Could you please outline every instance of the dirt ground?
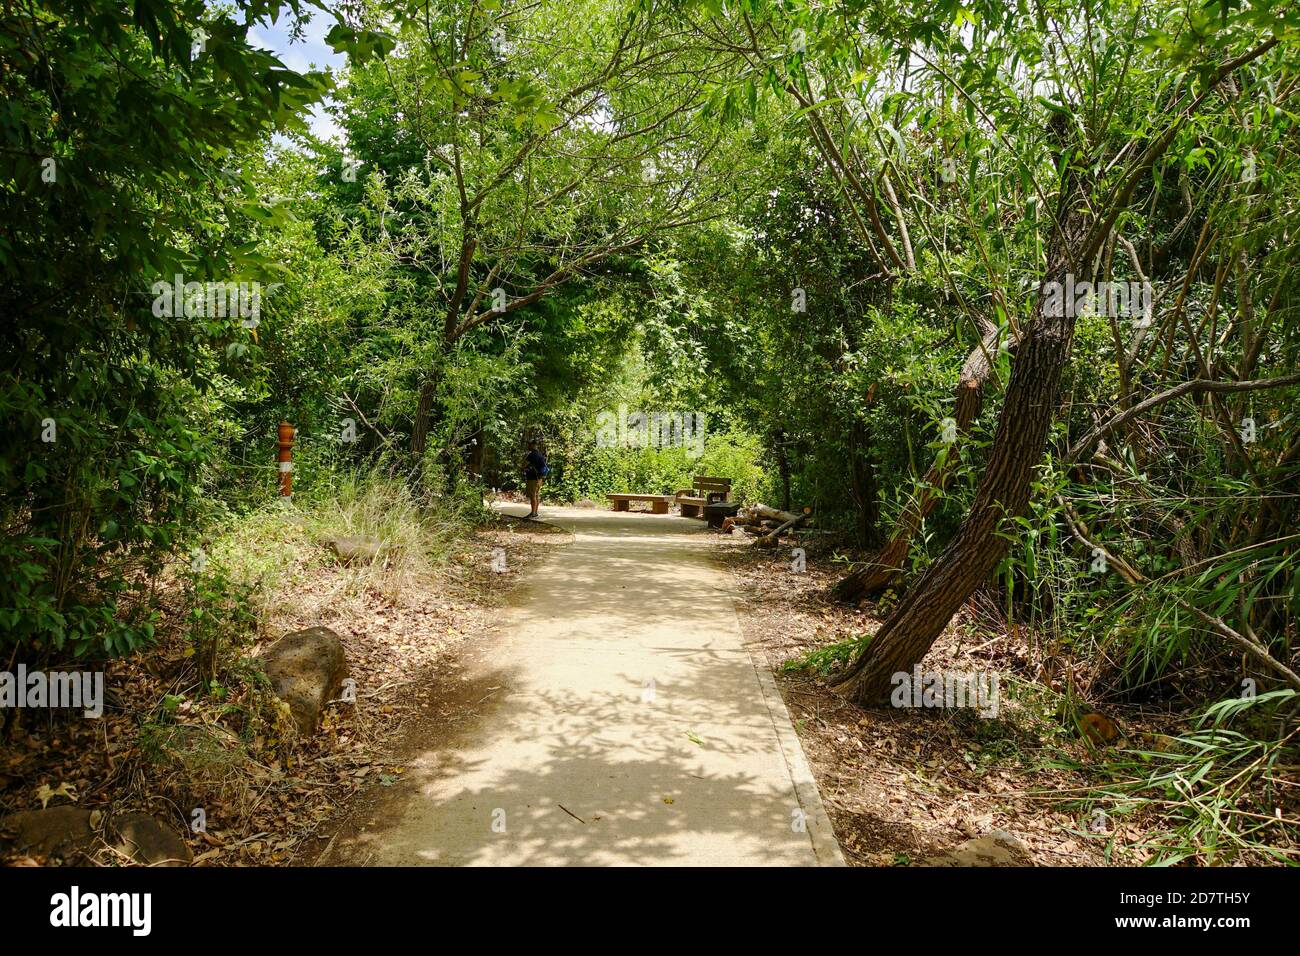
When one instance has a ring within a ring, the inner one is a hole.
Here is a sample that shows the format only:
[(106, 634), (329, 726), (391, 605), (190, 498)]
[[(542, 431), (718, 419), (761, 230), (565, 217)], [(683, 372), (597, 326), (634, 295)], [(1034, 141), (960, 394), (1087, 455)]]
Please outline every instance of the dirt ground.
[(456, 647), (454, 667), (440, 673), (429, 711), (436, 719), (409, 737), (415, 746), (400, 784), (374, 795), (337, 835), (320, 861), (328, 865), (647, 866), (834, 866), (842, 861), (780, 696), (743, 646), (729, 575), (712, 561), (705, 524), (678, 517), (547, 506), (541, 517), (573, 533), (574, 541), (529, 570), (492, 636)]
[[(732, 570), (745, 638), (753, 653), (761, 653), (776, 675), (845, 856), (850, 865), (885, 866), (913, 864), (991, 830), (1005, 830), (1022, 840), (1038, 865), (1067, 866), (1104, 864), (1102, 841), (1089, 834), (1086, 815), (1053, 810), (1051, 795), (1084, 784), (1073, 773), (1045, 766), (1059, 747), (1086, 758), (1086, 747), (1043, 713), (1017, 700), (1004, 700), (997, 719), (984, 719), (973, 710), (911, 709), (860, 709), (836, 695), (816, 673), (783, 671), (783, 665), (808, 653), (874, 631), (881, 623), (870, 608), (850, 609), (828, 599), (827, 587), (843, 574), (843, 566), (815, 557), (809, 543), (805, 572), (795, 572), (789, 546), (773, 553), (753, 549), (745, 538), (715, 537), (716, 558)], [(937, 643), (925, 662), (925, 670), (1025, 670), (1029, 649), (1007, 632), (994, 634), (972, 627), (968, 612), (962, 612)]]
[[(1085, 785), (1077, 775), (1045, 765), (1063, 751), (1085, 760), (1090, 750), (1050, 716), (1012, 699), (996, 720), (983, 719), (972, 711), (862, 710), (832, 693), (823, 677), (783, 669), (786, 662), (875, 629), (879, 622), (870, 608), (850, 609), (828, 600), (825, 588), (842, 573), (842, 567), (809, 554), (805, 573), (791, 571), (789, 551), (759, 552), (745, 539), (709, 535), (698, 540), (735, 579), (734, 596), (746, 645), (774, 671), (845, 857), (852, 866), (908, 866), (991, 830), (1008, 830), (1025, 844), (1037, 865), (1078, 866), (1104, 864), (1103, 841), (1088, 832), (1086, 813), (1055, 810), (1060, 792)], [(491, 708), (491, 688), (467, 680), (463, 644), (443, 655), (427, 683), (413, 722), (406, 726), (395, 762), (405, 761)], [(962, 614), (933, 650), (926, 668), (967, 670), (993, 668), (1010, 673), (1030, 670), (1032, 651), (1010, 633), (987, 634), (988, 623)], [(382, 816), (398, 794), (371, 781), (329, 825), (320, 828), (292, 862), (311, 865), (334, 833), (351, 832)]]
[[(240, 743), (227, 727), (256, 702), (236, 695), (221, 706), (184, 700), (166, 723), (205, 743), (179, 763), (167, 748), (149, 745), (145, 733), (185, 666), (186, 641), (164, 635), (158, 652), (112, 664), (106, 683), (112, 689), (104, 719), (10, 723), (0, 744), (0, 812), (66, 804), (107, 811), (144, 810), (184, 833), (199, 865), (312, 865), (340, 830), (374, 817), (403, 788), (414, 753), (482, 713), (495, 688), (468, 680), (461, 658), (492, 630), (508, 597), (538, 560), (572, 541), (569, 534), (541, 523), (501, 520), (474, 533), (440, 576), (395, 602), (375, 592), (341, 603), (336, 597), (344, 571), (316, 550), (297, 567), (296, 602), (279, 610), (259, 640), (269, 640), (288, 630), (323, 623), (339, 631), (352, 672), (360, 676), (357, 705), (332, 704), (316, 737), (290, 747), (271, 733)], [(1030, 636), (969, 603), (927, 656), (925, 670), (996, 671), (1001, 677), (1001, 706), (995, 718), (982, 717), (973, 710), (858, 708), (833, 693), (823, 672), (786, 666), (878, 628), (877, 608), (850, 609), (828, 600), (827, 588), (844, 570), (814, 535), (806, 537), (807, 569), (794, 571), (789, 542), (777, 551), (758, 551), (746, 539), (701, 534), (696, 540), (734, 579), (733, 593), (746, 646), (774, 672), (847, 863), (868, 866), (913, 865), (990, 830), (1005, 830), (1021, 840), (1038, 866), (1137, 865), (1145, 861), (1136, 822), (1112, 821), (1108, 835), (1092, 833), (1086, 809), (1066, 803), (1087, 788), (1082, 774), (1059, 766), (1063, 758), (1086, 764), (1097, 754), (1054, 710), (1058, 700), (1042, 687), (1043, 653)], [(208, 808), (207, 833), (186, 832), (189, 815), (196, 804)], [(50, 861), (28, 859), (0, 861), (29, 866)], [(493, 570), (492, 556), (505, 556), (504, 571)]]
[[(186, 836), (197, 866), (282, 865), (313, 854), (323, 844), (315, 837), (362, 792), (395, 784), (403, 775), (402, 743), (426, 714), (429, 691), (453, 649), (488, 630), (504, 596), (526, 573), (530, 564), (569, 536), (543, 525), (499, 520), (471, 534), (438, 579), (425, 581), (396, 599), (372, 592), (342, 594), (356, 581), (320, 547), (305, 547), (292, 573), (292, 599), (259, 624), (256, 644), (267, 644), (290, 630), (322, 624), (340, 633), (351, 674), (358, 679), (356, 705), (335, 702), (326, 710), (319, 733), (307, 741), (288, 741), (270, 726), (245, 741), (243, 714), (266, 709), (250, 686), (234, 687), (224, 703), (183, 699), (163, 721), (158, 718), (160, 703), (192, 679), (189, 645), (177, 620), (160, 629), (159, 646), (146, 654), (111, 663), (106, 673), (107, 705), (102, 720), (34, 719), (26, 713), (5, 729), (0, 745), (0, 813), (66, 804), (107, 813), (142, 810)], [(113, 853), (105, 845), (93, 856), (64, 863), (112, 862)], [(190, 832), (195, 807), (205, 810), (206, 832)], [(26, 857), (0, 860), (8, 865), (40, 865), (56, 861)], [(492, 569), (495, 555), (505, 557), (503, 571)]]

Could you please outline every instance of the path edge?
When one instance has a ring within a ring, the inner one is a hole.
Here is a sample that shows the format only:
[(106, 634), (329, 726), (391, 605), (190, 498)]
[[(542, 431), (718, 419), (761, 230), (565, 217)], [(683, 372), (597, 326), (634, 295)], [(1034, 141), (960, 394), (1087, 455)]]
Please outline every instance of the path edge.
[(808, 835), (818, 866), (833, 867), (847, 867), (846, 862), (822, 800), (819, 788), (813, 775), (787, 707), (771, 671), (765, 662), (757, 659), (744, 635), (743, 620), (733, 597), (730, 604), (736, 617), (742, 645), (754, 670), (800, 806), (804, 813)]

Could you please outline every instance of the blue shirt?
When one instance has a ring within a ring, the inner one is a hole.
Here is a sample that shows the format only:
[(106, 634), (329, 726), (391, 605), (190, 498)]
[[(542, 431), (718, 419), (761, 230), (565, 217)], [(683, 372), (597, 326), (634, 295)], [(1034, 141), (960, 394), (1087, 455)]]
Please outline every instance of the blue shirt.
[(526, 480), (535, 480), (540, 479), (544, 475), (546, 468), (546, 458), (539, 449), (532, 449), (527, 453), (526, 460), (525, 476)]

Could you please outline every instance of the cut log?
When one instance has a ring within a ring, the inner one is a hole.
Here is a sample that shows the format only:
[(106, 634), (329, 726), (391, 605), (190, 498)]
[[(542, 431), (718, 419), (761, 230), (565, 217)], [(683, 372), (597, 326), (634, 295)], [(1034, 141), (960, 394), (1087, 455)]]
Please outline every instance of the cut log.
[(779, 524), (770, 520), (764, 521), (764, 525), (774, 525), (769, 532), (758, 539), (755, 543), (755, 547), (774, 547), (782, 534), (792, 529), (805, 521), (810, 515), (808, 509), (801, 513), (786, 512), (773, 509), (767, 509), (785, 517)]
[(773, 508), (761, 503), (756, 503), (750, 507), (750, 511), (759, 517), (776, 521), (778, 523), (800, 520), (809, 516), (807, 512), (799, 513), (791, 512)]
[(756, 526), (760, 523), (761, 519), (752, 509), (741, 507), (734, 516), (731, 516), (723, 521), (730, 521), (729, 527)]

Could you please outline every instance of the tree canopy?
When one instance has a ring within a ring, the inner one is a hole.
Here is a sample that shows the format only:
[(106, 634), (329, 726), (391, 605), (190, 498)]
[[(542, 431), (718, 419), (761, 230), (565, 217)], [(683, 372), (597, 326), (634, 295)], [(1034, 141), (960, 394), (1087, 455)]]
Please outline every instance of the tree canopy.
[[(1300, 325), (1295, 298), (1300, 7), (1270, 0), (564, 0), (226, 0), (21, 0), (0, 12), (0, 523), (0, 650), (16, 659), (111, 658), (149, 650), (159, 623), (157, 584), (218, 522), (268, 504), (275, 424), (291, 420), (305, 440), (295, 475), (305, 493), (343, 473), (382, 472), (431, 508), (517, 486), (524, 443), (540, 438), (552, 459), (547, 493), (569, 502), (620, 491), (673, 494), (700, 473), (732, 477), (738, 498), (809, 510), (842, 568), (837, 598), (878, 601), (883, 624), (845, 652), (835, 687), (855, 704), (878, 705), (976, 594), (1078, 658), (1097, 686), (1134, 694), (1194, 665), (1207, 675), (1202, 704), (1235, 697), (1244, 679), (1295, 697), (1300, 596)], [(698, 414), (701, 444), (602, 440), (609, 415)], [(321, 22), (341, 67), (293, 69), (249, 34), (278, 23), (293, 37)]]

